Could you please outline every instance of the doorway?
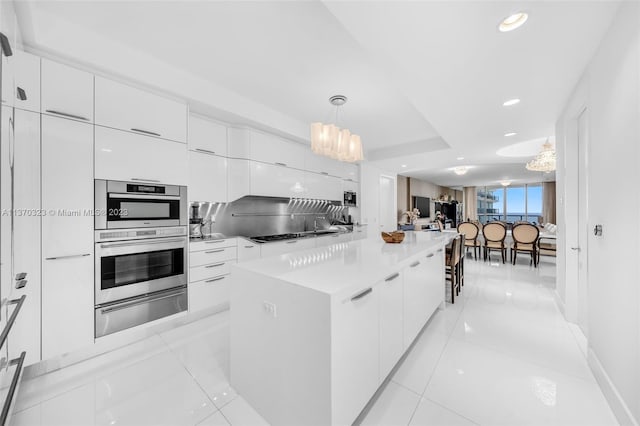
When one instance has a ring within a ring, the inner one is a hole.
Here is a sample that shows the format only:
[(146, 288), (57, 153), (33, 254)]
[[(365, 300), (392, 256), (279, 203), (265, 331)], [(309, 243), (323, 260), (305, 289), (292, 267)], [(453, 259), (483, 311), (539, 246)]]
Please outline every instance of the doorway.
[(577, 293), (578, 297), (577, 316), (578, 325), (586, 337), (588, 337), (588, 234), (588, 189), (589, 185), (588, 178), (589, 152), (588, 129), (588, 118), (587, 111), (585, 108), (579, 115), (577, 119), (578, 178), (577, 233), (577, 245), (571, 249), (577, 253)]
[(396, 196), (396, 180), (393, 176), (380, 175), (379, 210), (379, 220), (380, 230), (389, 232), (397, 229), (396, 205), (397, 201)]

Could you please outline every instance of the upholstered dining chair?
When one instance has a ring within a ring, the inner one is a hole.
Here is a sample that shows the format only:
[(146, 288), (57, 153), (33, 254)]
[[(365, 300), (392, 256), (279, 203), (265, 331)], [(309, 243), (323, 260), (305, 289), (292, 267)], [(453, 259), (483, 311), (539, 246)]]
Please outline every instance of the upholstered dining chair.
[(556, 240), (551, 238), (544, 237), (540, 237), (537, 242), (536, 254), (537, 256), (537, 262), (540, 263), (540, 256), (543, 255), (556, 257), (557, 247)]
[(464, 245), (467, 250), (470, 246), (473, 250), (475, 260), (477, 260), (481, 245), (479, 238), (479, 228), (475, 223), (471, 222), (463, 222), (458, 225), (457, 229), (459, 233), (465, 235), (465, 243)]
[(527, 223), (515, 225), (512, 231), (513, 244), (511, 248), (511, 256), (512, 264), (515, 264), (518, 251), (519, 252), (525, 252), (530, 254), (531, 258), (531, 262), (536, 268), (538, 261), (536, 253), (537, 251), (537, 243), (539, 235), (539, 229), (534, 225)]
[(461, 239), (459, 235), (453, 240), (450, 251), (447, 251), (445, 263), (445, 273), (446, 281), (450, 281), (451, 285), (451, 302), (453, 305), (456, 296), (459, 294), (460, 288), (460, 284), (457, 272), (460, 260), (460, 255)]
[(499, 222), (490, 222), (483, 226), (484, 246), (484, 260), (486, 261), (488, 256), (490, 256), (491, 250), (498, 250), (501, 252), (503, 263), (506, 263), (506, 252), (505, 239), (507, 234), (505, 225)]

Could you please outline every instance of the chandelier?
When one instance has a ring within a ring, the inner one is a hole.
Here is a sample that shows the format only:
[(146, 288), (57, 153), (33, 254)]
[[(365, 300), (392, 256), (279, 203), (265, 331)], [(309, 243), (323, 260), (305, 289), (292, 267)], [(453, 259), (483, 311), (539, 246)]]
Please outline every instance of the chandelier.
[[(360, 136), (353, 134), (347, 129), (341, 129), (334, 124), (324, 124), (320, 122), (311, 123), (311, 147), (313, 152), (319, 155), (323, 155), (339, 161), (350, 162), (354, 162), (363, 160), (363, 151)], [(338, 108), (346, 103), (347, 99), (344, 95), (335, 95), (330, 98), (329, 102), (336, 107), (336, 121), (337, 123)]]
[(556, 170), (556, 152), (552, 145), (547, 141), (543, 145), (541, 152), (537, 154), (537, 156), (526, 164), (526, 169), (531, 171), (535, 171), (549, 173)]

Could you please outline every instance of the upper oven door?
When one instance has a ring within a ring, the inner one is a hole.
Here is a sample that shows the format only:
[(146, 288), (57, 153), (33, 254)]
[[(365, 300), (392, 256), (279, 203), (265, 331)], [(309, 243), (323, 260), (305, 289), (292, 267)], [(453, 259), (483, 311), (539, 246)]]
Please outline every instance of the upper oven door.
[(97, 243), (95, 261), (95, 298), (96, 306), (165, 289), (187, 284), (187, 237), (171, 238)]
[(167, 185), (142, 185), (134, 183), (114, 181), (96, 180), (95, 185), (95, 229), (115, 229), (172, 226), (181, 226), (187, 224), (186, 187)]

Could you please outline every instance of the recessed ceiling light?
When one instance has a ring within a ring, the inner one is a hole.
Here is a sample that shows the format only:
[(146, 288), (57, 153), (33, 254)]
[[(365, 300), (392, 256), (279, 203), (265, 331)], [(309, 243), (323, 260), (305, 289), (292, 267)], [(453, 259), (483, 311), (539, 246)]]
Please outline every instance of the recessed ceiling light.
[(461, 167), (456, 167), (453, 169), (454, 173), (458, 175), (462, 175), (466, 174), (469, 168), (470, 167), (464, 166), (459, 166)]
[(518, 133), (514, 132), (507, 132), (509, 133), (505, 133), (504, 136), (507, 137), (515, 136)]
[(464, 157), (457, 157), (457, 160), (464, 160)]
[(508, 181), (504, 180), (506, 181), (501, 181), (500, 184), (505, 187), (509, 186), (511, 183), (512, 182)]
[(408, 165), (404, 164), (400, 166), (403, 168), (406, 168), (407, 166)]
[(520, 99), (515, 98), (513, 99), (508, 100), (503, 103), (503, 106), (511, 106), (519, 103), (520, 101)]
[(511, 15), (504, 19), (499, 25), (499, 30), (502, 32), (508, 32), (516, 29), (523, 25), (528, 19), (528, 14), (524, 12), (519, 12)]

